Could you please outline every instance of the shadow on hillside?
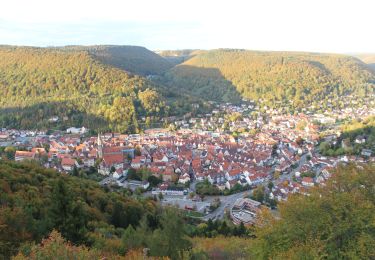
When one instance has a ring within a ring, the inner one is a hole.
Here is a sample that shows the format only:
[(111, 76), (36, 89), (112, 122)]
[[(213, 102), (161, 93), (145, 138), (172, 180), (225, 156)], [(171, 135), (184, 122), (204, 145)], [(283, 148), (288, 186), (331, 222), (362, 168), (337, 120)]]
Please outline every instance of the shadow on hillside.
[(170, 86), (178, 89), (197, 97), (205, 100), (209, 100), (229, 102), (238, 102), (241, 100), (241, 96), (236, 87), (227, 79), (224, 76), (219, 69), (213, 68), (206, 68), (187, 65), (179, 65), (165, 73), (165, 83)]
[(320, 62), (316, 61), (305, 61), (308, 63), (316, 67), (326, 74), (330, 74), (329, 68), (328, 70), (325, 65)]
[(135, 46), (97, 46), (95, 47), (91, 47), (89, 51), (93, 57), (103, 63), (128, 72), (135, 74), (144, 76), (151, 75), (159, 75), (163, 73), (174, 66), (167, 60), (153, 52), (143, 47)]
[(44, 102), (25, 107), (20, 107), (0, 108), (0, 127), (23, 129), (64, 129), (71, 126), (80, 127), (84, 126), (90, 129), (104, 129), (108, 126), (108, 122), (104, 119), (95, 115), (76, 109), (73, 105), (66, 102)]

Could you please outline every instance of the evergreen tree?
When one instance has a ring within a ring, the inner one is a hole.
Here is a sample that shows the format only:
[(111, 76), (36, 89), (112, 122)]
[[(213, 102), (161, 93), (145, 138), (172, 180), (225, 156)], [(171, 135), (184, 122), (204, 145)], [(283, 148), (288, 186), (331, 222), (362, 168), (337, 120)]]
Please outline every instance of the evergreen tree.
[(150, 245), (150, 251), (151, 255), (160, 256), (167, 256), (173, 259), (181, 259), (182, 257), (183, 251), (188, 249), (191, 247), (191, 243), (187, 237), (187, 233), (184, 227), (182, 219), (179, 214), (176, 210), (170, 208), (166, 208), (163, 213), (160, 221), (162, 228), (154, 231)]

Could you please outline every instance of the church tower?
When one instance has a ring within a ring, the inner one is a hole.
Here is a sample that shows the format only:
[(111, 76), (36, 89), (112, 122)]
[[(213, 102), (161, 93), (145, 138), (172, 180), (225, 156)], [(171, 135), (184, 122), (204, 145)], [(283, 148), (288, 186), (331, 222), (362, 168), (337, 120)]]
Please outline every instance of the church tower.
[(100, 133), (98, 133), (97, 142), (98, 147), (97, 148), (97, 154), (98, 158), (102, 158), (103, 156), (103, 143)]

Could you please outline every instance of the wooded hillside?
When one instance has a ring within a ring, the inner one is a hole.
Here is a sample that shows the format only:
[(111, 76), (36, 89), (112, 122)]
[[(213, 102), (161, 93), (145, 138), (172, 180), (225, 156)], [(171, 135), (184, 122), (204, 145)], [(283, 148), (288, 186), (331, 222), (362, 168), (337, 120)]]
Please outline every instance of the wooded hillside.
[(190, 91), (191, 95), (203, 96), (209, 99), (226, 101), (231, 100), (237, 101), (239, 97), (233, 94), (235, 89), (242, 97), (255, 100), (262, 98), (275, 101), (283, 101), (290, 100), (294, 102), (294, 106), (300, 107), (315, 101), (321, 101), (328, 97), (330, 98), (353, 93), (359, 95), (364, 96), (369, 93), (374, 93), (375, 75), (369, 67), (358, 59), (349, 56), (328, 54), (281, 52), (263, 52), (227, 49), (202, 51), (186, 61), (167, 72), (165, 76), (167, 84)]
[(168, 60), (143, 47), (137, 46), (115, 46), (97, 45), (99, 46), (77, 47), (75, 49), (81, 49), (86, 50), (96, 59), (100, 61), (105, 64), (113, 66), (135, 74), (144, 76), (161, 74), (169, 69), (173, 66)]
[[(310, 196), (299, 194), (291, 195), (286, 202), (279, 203), (279, 217), (275, 217), (268, 209), (262, 209), (256, 229), (230, 225), (224, 221), (210, 220), (205, 223), (183, 217), (181, 212), (168, 207), (161, 209), (155, 199), (131, 197), (131, 192), (121, 189), (112, 191), (103, 188), (93, 181), (60, 174), (54, 171), (42, 168), (33, 163), (17, 163), (0, 160), (0, 256), (6, 259), (20, 251), (20, 259), (39, 259), (36, 255), (54, 257), (65, 260), (67, 255), (74, 257), (89, 254), (112, 259), (135, 250), (139, 252), (145, 247), (150, 248), (150, 256), (167, 256), (173, 259), (228, 259), (242, 257), (246, 259), (354, 259), (371, 259), (375, 254), (375, 194), (373, 190), (375, 185), (375, 164), (359, 165), (351, 164), (337, 168), (326, 185), (309, 190)], [(67, 245), (53, 229), (58, 231), (63, 237), (76, 245), (84, 245), (92, 249), (77, 248)], [(51, 237), (38, 246), (42, 238), (46, 237), (52, 232)]]
[[(140, 116), (155, 118), (165, 114), (167, 110), (164, 99), (156, 85), (138, 75), (132, 75), (123, 70), (104, 64), (93, 58), (90, 52), (77, 48), (42, 48), (20, 47), (0, 47), (0, 54), (0, 125), (9, 127), (30, 128), (50, 126), (47, 120), (53, 116), (59, 116), (60, 123), (65, 126), (74, 125), (78, 126), (83, 125), (90, 128), (109, 128), (116, 131), (136, 131), (140, 128), (138, 123)], [(98, 55), (104, 54), (99, 47)]]

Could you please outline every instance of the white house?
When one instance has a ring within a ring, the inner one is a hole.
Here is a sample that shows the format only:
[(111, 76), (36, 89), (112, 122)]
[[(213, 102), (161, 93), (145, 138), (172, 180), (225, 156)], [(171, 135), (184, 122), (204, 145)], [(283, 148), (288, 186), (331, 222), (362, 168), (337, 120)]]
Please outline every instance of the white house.
[(87, 132), (87, 129), (85, 127), (79, 128), (73, 127), (71, 127), (66, 130), (67, 133), (76, 134), (83, 134)]
[(180, 183), (185, 184), (189, 182), (190, 181), (190, 177), (188, 173), (183, 173), (185, 174), (181, 175), (178, 181)]
[(76, 160), (71, 158), (62, 158), (61, 164), (62, 168), (66, 171), (72, 171), (74, 167), (74, 166), (78, 167), (78, 164)]

